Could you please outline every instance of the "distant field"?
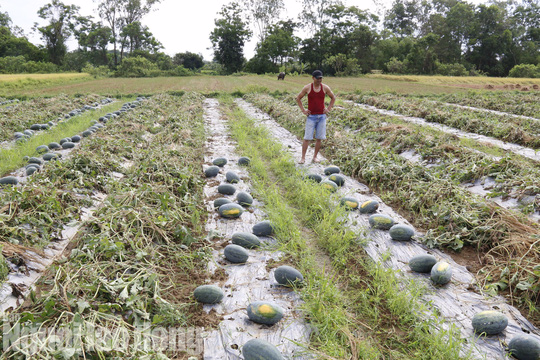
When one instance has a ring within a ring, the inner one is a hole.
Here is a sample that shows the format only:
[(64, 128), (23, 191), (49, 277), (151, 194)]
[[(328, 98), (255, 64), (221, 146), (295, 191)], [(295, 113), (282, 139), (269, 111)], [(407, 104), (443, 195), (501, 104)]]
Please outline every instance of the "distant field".
[[(93, 93), (105, 95), (132, 94), (152, 94), (170, 91), (196, 91), (205, 93), (224, 92), (230, 93), (235, 91), (250, 92), (258, 90), (299, 92), (302, 86), (310, 82), (312, 78), (308, 75), (300, 76), (287, 76), (285, 81), (278, 81), (277, 77), (261, 75), (235, 76), (200, 76), (178, 77), (138, 78), (115, 78), (93, 79), (86, 75), (82, 74), (78, 77), (64, 73), (65, 79), (54, 75), (42, 75), (44, 78), (30, 78), (20, 77), (16, 87), (5, 84), (0, 85), (0, 95), (23, 95), (30, 96), (45, 95), (68, 94), (68, 95)], [(432, 84), (404, 81), (398, 78), (394, 79), (388, 79), (371, 76), (364, 77), (344, 78), (327, 77), (323, 80), (337, 92), (351, 92), (364, 90), (406, 93), (430, 94), (437, 93), (450, 93), (462, 91), (462, 89), (437, 83)]]
[[(86, 74), (37, 74), (35, 75), (0, 75), (0, 96), (35, 96), (65, 94), (71, 95), (92, 93), (106, 95), (154, 94), (171, 91), (194, 91), (210, 94), (218, 92), (249, 92), (265, 90), (269, 91), (292, 92), (299, 92), (302, 86), (310, 82), (312, 78), (308, 75), (298, 76), (287, 76), (285, 81), (278, 81), (276, 76), (260, 75), (234, 76), (200, 76), (178, 77), (136, 78), (114, 78), (94, 79)], [(489, 85), (501, 90), (505, 84), (519, 84), (530, 87), (535, 84), (540, 84), (540, 79), (524, 79), (468, 77), (418, 76), (375, 75), (369, 75), (361, 77), (328, 77), (323, 80), (337, 93), (343, 92), (366, 91), (391, 92), (406, 94), (437, 94), (461, 92), (472, 88), (477, 89), (483, 89)]]

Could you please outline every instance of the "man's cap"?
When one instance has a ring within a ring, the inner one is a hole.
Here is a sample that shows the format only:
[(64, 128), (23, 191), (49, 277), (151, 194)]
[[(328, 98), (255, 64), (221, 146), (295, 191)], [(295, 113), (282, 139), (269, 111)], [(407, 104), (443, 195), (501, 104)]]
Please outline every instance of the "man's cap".
[(315, 70), (312, 74), (312, 76), (318, 79), (323, 77), (323, 75), (322, 71), (318, 70)]

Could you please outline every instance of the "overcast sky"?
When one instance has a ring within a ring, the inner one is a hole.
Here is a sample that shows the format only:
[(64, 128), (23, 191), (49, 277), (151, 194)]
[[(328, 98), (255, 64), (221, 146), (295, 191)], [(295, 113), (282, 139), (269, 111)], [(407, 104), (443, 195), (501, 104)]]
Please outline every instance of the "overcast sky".
[[(197, 0), (193, 1), (177, 0), (163, 0), (160, 4), (156, 5), (154, 11), (143, 18), (142, 23), (147, 25), (156, 38), (163, 44), (165, 53), (172, 56), (177, 53), (188, 51), (202, 54), (206, 60), (212, 60), (211, 44), (209, 38), (210, 33), (214, 28), (214, 20), (224, 4), (231, 2), (231, 0)], [(31, 28), (35, 22), (45, 24), (37, 15), (38, 9), (51, 1), (45, 0), (0, 0), (0, 11), (8, 13), (14, 24), (22, 28), (32, 43), (37, 44), (43, 44), (38, 35), (32, 33)], [(91, 0), (64, 0), (64, 4), (74, 4), (80, 7), (80, 13), (87, 16), (92, 15), (96, 21), (100, 18), (96, 11), (96, 2)], [(371, 12), (376, 12), (377, 8), (373, 1), (391, 4), (393, 0), (345, 0), (344, 3), (349, 6), (355, 6)], [(301, 10), (300, 0), (285, 0), (286, 6), (282, 18), (296, 18)], [(253, 55), (256, 42), (254, 37), (245, 47), (244, 54), (249, 60)], [(72, 42), (69, 46), (71, 50), (77, 47), (76, 43)]]

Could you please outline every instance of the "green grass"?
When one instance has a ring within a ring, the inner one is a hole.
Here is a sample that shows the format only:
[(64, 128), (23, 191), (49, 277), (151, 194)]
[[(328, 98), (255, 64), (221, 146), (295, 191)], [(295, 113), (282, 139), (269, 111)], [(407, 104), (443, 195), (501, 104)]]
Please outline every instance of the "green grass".
[[(270, 219), (277, 227), (282, 250), (292, 257), (307, 279), (306, 288), (298, 289), (305, 303), (303, 307), (310, 322), (317, 330), (312, 339), (312, 345), (324, 358), (397, 359), (432, 359), (437, 358), (458, 359), (461, 342), (455, 329), (432, 334), (432, 330), (439, 320), (434, 319), (424, 320), (419, 315), (428, 310), (418, 302), (425, 288), (418, 283), (399, 280), (394, 272), (372, 262), (362, 250), (361, 245), (367, 239), (349, 230), (344, 220), (345, 210), (334, 205), (338, 197), (321, 191), (319, 186), (302, 180), (302, 174), (296, 170), (293, 159), (281, 149), (281, 145), (274, 142), (265, 130), (257, 126), (240, 111), (229, 110), (227, 114), (233, 135), (242, 154), (251, 157), (250, 174), (257, 194), (262, 200)], [(323, 262), (318, 249), (322, 249), (330, 259), (331, 269), (321, 269)], [(404, 335), (389, 334), (391, 325), (402, 329)], [(403, 287), (409, 291), (395, 291)]]
[[(21, 85), (15, 88), (0, 88), (0, 96), (36, 96), (64, 94), (68, 95), (93, 93), (109, 96), (148, 94), (154, 94), (166, 92), (194, 91), (212, 95), (220, 93), (244, 93), (256, 91), (283, 92), (299, 93), (303, 86), (311, 82), (310, 75), (286, 76), (285, 81), (277, 81), (277, 73), (276, 76), (260, 75), (232, 76), (210, 76), (206, 75), (181, 77), (133, 78), (77, 79), (65, 84), (56, 82), (49, 84), (49, 83)], [(372, 90), (377, 91), (392, 91), (405, 94), (439, 94), (461, 92), (466, 89), (436, 84), (428, 84), (395, 80), (380, 79), (370, 76), (362, 77), (326, 77), (324, 80), (336, 93)]]
[(90, 127), (93, 121), (107, 113), (116, 110), (120, 109), (120, 103), (116, 102), (102, 107), (98, 110), (87, 111), (79, 115), (72, 117), (66, 121), (60, 123), (48, 130), (37, 132), (25, 142), (17, 143), (11, 148), (7, 149), (0, 149), (0, 176), (5, 175), (25, 165), (24, 156), (41, 156), (36, 152), (36, 148), (41, 145), (47, 145), (53, 142), (58, 142), (63, 138), (78, 134)]

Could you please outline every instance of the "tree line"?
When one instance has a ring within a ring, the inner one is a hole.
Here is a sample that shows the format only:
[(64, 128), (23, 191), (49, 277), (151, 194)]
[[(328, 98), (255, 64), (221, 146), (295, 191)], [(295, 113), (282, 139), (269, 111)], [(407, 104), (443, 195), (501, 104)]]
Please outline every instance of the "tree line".
[[(189, 52), (169, 56), (162, 52), (163, 46), (140, 20), (161, 2), (161, 0), (95, 0), (100, 19), (79, 15), (79, 7), (54, 0), (38, 10), (38, 16), (46, 21), (46, 25), (34, 27), (44, 42), (44, 47), (31, 44), (18, 27), (13, 25), (8, 14), (0, 12), (0, 72), (21, 72), (84, 71), (96, 74), (113, 74), (120, 76), (186, 75), (203, 68), (207, 72), (229, 74), (238, 72), (261, 73), (304, 73), (321, 68), (327, 75), (352, 76), (375, 71), (402, 74), (480, 75), (499, 76), (540, 77), (540, 5), (538, 0), (492, 0), (488, 3), (475, 5), (463, 0), (395, 0), (387, 10), (379, 5), (377, 14), (347, 5), (338, 0), (299, 0), (304, 8), (296, 19), (283, 19), (281, 15), (285, 7), (283, 0), (238, 0), (223, 6), (214, 21), (215, 25), (209, 36), (214, 52), (213, 61), (204, 63), (202, 55)], [(244, 55), (244, 46), (253, 35), (257, 40), (255, 55), (248, 61)], [(78, 49), (67, 52), (66, 42), (69, 38), (77, 39)]]

